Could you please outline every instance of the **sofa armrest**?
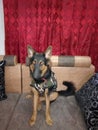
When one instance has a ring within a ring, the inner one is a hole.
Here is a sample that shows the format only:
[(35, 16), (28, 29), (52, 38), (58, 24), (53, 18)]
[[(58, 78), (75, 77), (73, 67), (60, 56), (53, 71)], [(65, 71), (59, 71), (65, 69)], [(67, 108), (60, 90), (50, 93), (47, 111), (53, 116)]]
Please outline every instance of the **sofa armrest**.
[(21, 93), (21, 77), (22, 79), (21, 74), (21, 64), (17, 64), (14, 66), (5, 66), (5, 86), (6, 92), (17, 93)]

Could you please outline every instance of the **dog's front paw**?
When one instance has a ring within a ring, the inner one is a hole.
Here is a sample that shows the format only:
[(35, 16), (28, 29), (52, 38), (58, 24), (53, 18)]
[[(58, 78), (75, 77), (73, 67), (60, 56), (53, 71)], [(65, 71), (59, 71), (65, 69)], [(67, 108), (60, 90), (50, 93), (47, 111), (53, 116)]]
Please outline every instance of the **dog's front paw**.
[(51, 126), (53, 125), (53, 122), (51, 118), (47, 118), (49, 119), (46, 119), (46, 123)]
[(35, 123), (35, 119), (33, 118), (31, 118), (29, 122), (30, 126), (33, 126)]

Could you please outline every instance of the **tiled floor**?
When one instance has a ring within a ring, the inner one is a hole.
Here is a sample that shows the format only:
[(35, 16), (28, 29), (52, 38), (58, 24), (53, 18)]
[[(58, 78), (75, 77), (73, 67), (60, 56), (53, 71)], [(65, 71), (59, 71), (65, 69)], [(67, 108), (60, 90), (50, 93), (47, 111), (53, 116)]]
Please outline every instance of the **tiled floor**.
[(30, 127), (28, 122), (32, 114), (32, 105), (33, 107), (32, 99), (26, 99), (26, 95), (25, 94), (19, 95), (21, 94), (8, 94), (7, 93), (8, 97), (6, 100), (2, 101), (0, 101), (0, 130), (87, 130), (85, 126), (84, 120), (83, 119), (83, 115), (82, 117), (81, 112), (79, 106), (78, 106), (74, 96), (65, 97), (61, 97), (59, 96), (57, 100), (51, 104), (51, 115), (54, 122), (53, 126), (48, 126), (45, 122), (45, 103), (42, 104), (42, 108), (40, 112), (38, 112), (37, 120), (35, 125), (32, 127)]

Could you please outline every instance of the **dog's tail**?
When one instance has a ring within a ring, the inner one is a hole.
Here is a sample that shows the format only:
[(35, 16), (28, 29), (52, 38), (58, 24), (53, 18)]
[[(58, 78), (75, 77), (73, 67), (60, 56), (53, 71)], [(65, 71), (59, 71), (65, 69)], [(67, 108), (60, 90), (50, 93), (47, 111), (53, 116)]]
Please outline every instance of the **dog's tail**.
[(58, 92), (60, 96), (70, 96), (75, 94), (75, 88), (73, 83), (72, 82), (64, 81), (63, 80), (63, 85), (66, 86), (67, 86), (67, 90), (63, 90), (59, 91)]

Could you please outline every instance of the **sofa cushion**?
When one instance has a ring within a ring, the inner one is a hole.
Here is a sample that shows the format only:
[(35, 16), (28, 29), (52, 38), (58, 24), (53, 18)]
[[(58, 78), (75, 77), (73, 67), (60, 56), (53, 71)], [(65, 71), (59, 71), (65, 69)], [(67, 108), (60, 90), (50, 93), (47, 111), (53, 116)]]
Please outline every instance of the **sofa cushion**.
[(85, 85), (77, 92), (75, 96), (77, 101), (78, 101), (78, 103), (83, 113), (85, 121), (87, 125), (88, 130), (96, 130), (97, 127), (98, 129), (98, 73), (94, 74), (88, 81), (88, 82), (85, 83), (87, 84), (83, 84)]
[(6, 92), (9, 93), (22, 93), (22, 85), (21, 80), (22, 82), (21, 71), (22, 71), (21, 68), (21, 64), (16, 64), (18, 65), (10, 66), (5, 66), (5, 84)]

